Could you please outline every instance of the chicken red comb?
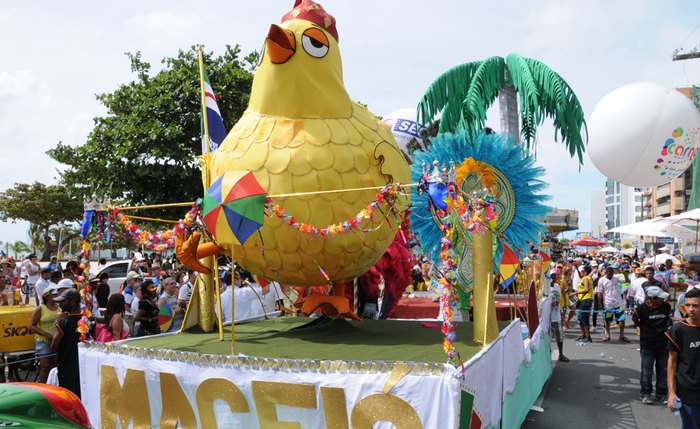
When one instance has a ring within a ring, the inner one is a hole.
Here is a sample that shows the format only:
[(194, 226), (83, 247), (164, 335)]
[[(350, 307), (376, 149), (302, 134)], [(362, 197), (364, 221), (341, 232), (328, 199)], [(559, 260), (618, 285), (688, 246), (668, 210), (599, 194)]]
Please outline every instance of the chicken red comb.
[(309, 21), (318, 25), (330, 33), (335, 39), (337, 43), (339, 41), (336, 26), (336, 21), (334, 17), (326, 12), (323, 7), (312, 0), (296, 0), (293, 9), (282, 17), (281, 23), (294, 19), (301, 19)]

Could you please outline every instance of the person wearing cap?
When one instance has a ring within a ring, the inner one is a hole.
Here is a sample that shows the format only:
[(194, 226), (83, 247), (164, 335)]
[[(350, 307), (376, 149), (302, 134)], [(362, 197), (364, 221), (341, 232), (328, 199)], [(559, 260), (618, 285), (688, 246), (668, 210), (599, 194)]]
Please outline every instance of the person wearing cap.
[(640, 380), (640, 398), (643, 404), (652, 404), (652, 383), (654, 372), (656, 370), (656, 401), (661, 402), (666, 400), (668, 391), (667, 386), (667, 364), (668, 354), (667, 345), (668, 341), (665, 335), (669, 325), (671, 309), (670, 303), (664, 301), (669, 295), (656, 285), (647, 288), (644, 302), (633, 311), (632, 318), (640, 338), (641, 371)]
[(668, 408), (672, 410), (675, 399), (679, 398), (682, 403), (680, 411), (682, 422), (684, 428), (700, 428), (700, 289), (693, 289), (685, 293), (685, 301), (686, 317), (673, 325), (667, 333), (669, 354), (667, 370), (668, 374)]
[(129, 271), (126, 278), (124, 286), (121, 292), (125, 299), (125, 311), (130, 311), (131, 304), (134, 298), (134, 290), (138, 282), (141, 278), (139, 274), (135, 271)]
[(50, 262), (47, 267), (48, 268), (52, 271), (57, 271), (55, 270), (62, 271), (63, 269), (62, 264), (58, 261), (56, 256), (51, 256)]
[(644, 274), (644, 271), (640, 268), (635, 268), (635, 277), (631, 281), (629, 295), (630, 300), (633, 307), (640, 305), (644, 302), (646, 298), (644, 289), (642, 286), (647, 280)]
[[(78, 353), (78, 344), (80, 340), (80, 334), (78, 331), (78, 323), (81, 318), (80, 309), (81, 298), (79, 292), (72, 287), (64, 289), (55, 299), (62, 311), (63, 315), (56, 323), (56, 332), (53, 337), (51, 345), (51, 349), (57, 353), (57, 361), (59, 385), (64, 388), (68, 389), (80, 398), (80, 383)], [(59, 288), (62, 283), (69, 279), (63, 279), (59, 284)]]
[(40, 303), (39, 298), (36, 293), (35, 286), (40, 277), (41, 271), (41, 267), (37, 261), (37, 256), (34, 254), (30, 254), (28, 261), (23, 264), (26, 272), (26, 278), (25, 282), (26, 286), (25, 299), (25, 305), (29, 303), (30, 296), (36, 298), (37, 307)]
[[(40, 273), (39, 279), (37, 281), (35, 285), (35, 290), (38, 297), (43, 297), (44, 290), (50, 286), (50, 281), (49, 281), (52, 270), (47, 267), (42, 269)], [(38, 301), (37, 306), (42, 305)]]
[(54, 299), (58, 294), (58, 289), (57, 285), (51, 285), (42, 291), (42, 303), (34, 311), (31, 317), (29, 330), (35, 334), (35, 355), (39, 362), (40, 369), (38, 381), (41, 383), (46, 383), (50, 371), (55, 365), (55, 355), (51, 348), (51, 343), (56, 332), (55, 320), (59, 307)]

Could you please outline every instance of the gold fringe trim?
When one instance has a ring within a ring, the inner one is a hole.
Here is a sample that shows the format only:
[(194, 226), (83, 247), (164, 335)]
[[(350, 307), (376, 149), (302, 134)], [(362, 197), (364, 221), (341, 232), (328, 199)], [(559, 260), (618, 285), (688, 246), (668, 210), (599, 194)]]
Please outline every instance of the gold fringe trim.
[(481, 161), (477, 161), (470, 157), (462, 162), (456, 170), (456, 181), (458, 186), (460, 186), (465, 177), (473, 172), (478, 176), (489, 193), (493, 193), (497, 180), (493, 173), (493, 168), (488, 164)]

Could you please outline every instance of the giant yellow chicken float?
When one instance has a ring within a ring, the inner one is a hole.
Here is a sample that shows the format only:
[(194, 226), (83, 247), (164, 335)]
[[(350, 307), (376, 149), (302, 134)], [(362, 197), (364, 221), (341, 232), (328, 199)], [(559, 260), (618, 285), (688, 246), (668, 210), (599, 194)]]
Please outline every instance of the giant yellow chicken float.
[[(390, 183), (409, 183), (410, 170), (389, 129), (374, 115), (349, 97), (344, 86), (335, 19), (314, 2), (297, 0), (293, 9), (283, 17), (281, 25), (271, 25), (262, 57), (254, 78), (248, 109), (210, 159), (208, 169), (212, 181), (230, 171), (250, 171), (269, 195), (303, 194), (275, 198), (280, 206), (299, 221), (321, 228), (356, 216), (376, 198), (377, 188)], [(252, 236), (244, 243), (217, 241), (245, 269), (262, 277), (297, 286), (333, 285), (333, 296), (310, 296), (301, 311), (310, 312), (320, 305), (330, 312), (354, 317), (344, 296), (344, 286), (371, 268), (383, 254), (398, 232), (398, 221), (378, 211), (362, 228), (330, 237), (312, 236), (293, 228), (275, 216), (266, 216), (259, 236)], [(409, 200), (405, 197), (397, 204), (400, 212), (406, 209)], [(336, 190), (344, 192), (317, 193)]]

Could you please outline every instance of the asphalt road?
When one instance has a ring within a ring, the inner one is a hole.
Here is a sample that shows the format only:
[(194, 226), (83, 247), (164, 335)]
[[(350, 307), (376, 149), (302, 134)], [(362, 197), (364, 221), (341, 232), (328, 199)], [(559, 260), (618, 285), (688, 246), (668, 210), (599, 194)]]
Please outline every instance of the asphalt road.
[(626, 336), (630, 339), (630, 343), (624, 343), (617, 340), (619, 331), (614, 331), (611, 342), (602, 342), (602, 330), (599, 326), (597, 333), (592, 333), (593, 343), (581, 347), (576, 340), (579, 334), (578, 329), (565, 330), (564, 353), (572, 362), (566, 363), (557, 361), (556, 343), (552, 342), (554, 370), (536, 405), (542, 408), (542, 412), (531, 410), (521, 428), (535, 429), (550, 428), (605, 429), (609, 428), (628, 429), (668, 429), (681, 427), (680, 417), (670, 414), (664, 404), (644, 405), (639, 398), (640, 355), (638, 338), (633, 327), (626, 329)]

